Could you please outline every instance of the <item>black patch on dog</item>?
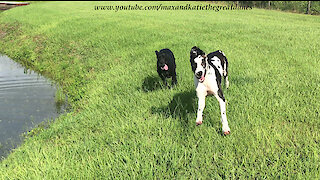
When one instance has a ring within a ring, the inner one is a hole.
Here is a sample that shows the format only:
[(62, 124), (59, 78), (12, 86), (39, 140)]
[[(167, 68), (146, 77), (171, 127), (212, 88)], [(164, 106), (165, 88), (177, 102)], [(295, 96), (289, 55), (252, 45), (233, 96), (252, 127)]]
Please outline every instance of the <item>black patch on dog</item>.
[(199, 56), (199, 55), (204, 56), (205, 54), (201, 49), (196, 46), (195, 46), (191, 48), (190, 53), (190, 60), (192, 71), (195, 72), (196, 68), (196, 63), (194, 61), (195, 58)]
[[(225, 100), (221, 86), (221, 84), (222, 78), (220, 73), (216, 66), (213, 64), (211, 59), (215, 56), (216, 56), (220, 59), (222, 67), (222, 69), (224, 69), (224, 65), (226, 62), (226, 70), (224, 71), (228, 72), (227, 71), (228, 64), (227, 59), (219, 50), (214, 52), (213, 52), (207, 55), (207, 60), (210, 66), (214, 68), (216, 77), (217, 85), (219, 89), (218, 90), (218, 95), (224, 102)], [(227, 72), (225, 77), (224, 75), (224, 79), (227, 75)], [(220, 66), (217, 67), (220, 68)]]
[(213, 67), (215, 71), (216, 79), (216, 80), (218, 88), (218, 95), (224, 102), (225, 100), (222, 89), (221, 84), (221, 76), (218, 70), (214, 65)]
[[(163, 81), (163, 83), (167, 86), (166, 78), (171, 78), (172, 76), (172, 86), (173, 86), (177, 84), (176, 69), (175, 59), (174, 55), (170, 49), (163, 49), (158, 52), (157, 50), (155, 51), (157, 58), (157, 71), (160, 77)], [(168, 68), (168, 70), (164, 70), (163, 68), (166, 64)]]
[(218, 70), (217, 68), (218, 67), (212, 66), (213, 67), (215, 71), (216, 79), (218, 86), (222, 85), (221, 84), (221, 75)]
[[(212, 66), (214, 66), (211, 61), (211, 59), (215, 56), (216, 56), (220, 59), (221, 63), (222, 69), (226, 71), (226, 75), (223, 75), (225, 78), (228, 74), (228, 62), (226, 56), (223, 55), (222, 51), (218, 50), (219, 51), (212, 52), (207, 55), (208, 61), (208, 63)], [(224, 69), (225, 66), (224, 65), (226, 64), (226, 69)]]

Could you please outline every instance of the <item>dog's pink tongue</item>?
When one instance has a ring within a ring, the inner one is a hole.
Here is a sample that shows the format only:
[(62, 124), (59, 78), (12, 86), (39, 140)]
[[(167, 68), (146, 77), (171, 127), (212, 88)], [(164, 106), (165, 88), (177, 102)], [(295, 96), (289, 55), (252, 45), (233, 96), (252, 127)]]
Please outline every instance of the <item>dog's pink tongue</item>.
[(203, 75), (199, 80), (202, 82), (206, 79), (205, 78)]
[(162, 69), (164, 70), (168, 70), (168, 65), (167, 67), (166, 63)]

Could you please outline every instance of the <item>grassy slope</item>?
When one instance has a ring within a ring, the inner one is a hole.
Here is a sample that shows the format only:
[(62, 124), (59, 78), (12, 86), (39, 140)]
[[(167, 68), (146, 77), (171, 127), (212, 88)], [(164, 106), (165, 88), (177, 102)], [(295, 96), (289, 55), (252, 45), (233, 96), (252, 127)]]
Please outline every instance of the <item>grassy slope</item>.
[[(175, 177), (186, 178), (271, 177), (292, 177), (296, 178), (319, 177), (320, 136), (319, 131), (320, 86), (319, 17), (262, 10), (209, 12), (205, 11), (131, 11), (116, 12), (92, 10), (94, 5), (106, 5), (106, 2), (43, 2), (24, 7), (15, 8), (0, 14), (0, 52), (5, 54), (40, 71), (63, 85), (73, 104), (74, 112), (61, 116), (46, 129), (31, 137), (8, 157), (0, 163), (0, 178), (24, 178), (28, 179), (97, 178), (113, 177), (124, 178), (170, 178)], [(195, 127), (196, 107), (196, 100), (191, 69), (189, 63), (189, 51), (193, 45), (197, 45), (207, 52), (220, 49), (226, 53), (230, 66), (230, 89), (224, 92), (228, 102), (227, 113), (232, 134), (227, 137), (221, 136), (221, 126), (217, 101), (212, 98), (207, 98), (204, 123), (201, 127)], [(167, 47), (173, 50), (176, 58), (179, 87), (172, 90), (161, 89), (156, 71), (156, 63), (154, 51)]]

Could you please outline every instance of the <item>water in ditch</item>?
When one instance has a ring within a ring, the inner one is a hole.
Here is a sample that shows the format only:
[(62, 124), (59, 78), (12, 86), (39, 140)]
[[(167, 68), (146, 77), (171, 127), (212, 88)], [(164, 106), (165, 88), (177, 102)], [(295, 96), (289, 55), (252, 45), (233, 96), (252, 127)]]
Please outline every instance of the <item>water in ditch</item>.
[(55, 98), (57, 86), (49, 80), (31, 70), (27, 70), (23, 67), (6, 56), (0, 54), (0, 160), (7, 156), (11, 150), (17, 147), (21, 143), (23, 139), (22, 135), (31, 130), (42, 122), (47, 122), (57, 117), (66, 110), (65, 105), (63, 105), (56, 103)]

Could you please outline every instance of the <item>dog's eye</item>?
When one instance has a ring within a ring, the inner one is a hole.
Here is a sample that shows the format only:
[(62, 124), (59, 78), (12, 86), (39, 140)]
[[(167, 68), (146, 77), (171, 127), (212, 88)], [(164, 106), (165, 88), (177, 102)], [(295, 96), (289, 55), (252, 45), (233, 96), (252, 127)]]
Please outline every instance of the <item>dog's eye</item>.
[(203, 59), (201, 64), (204, 68), (206, 64), (204, 59)]

